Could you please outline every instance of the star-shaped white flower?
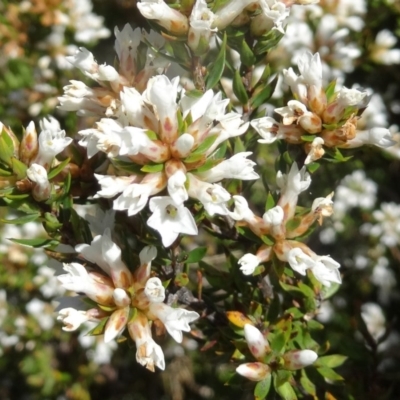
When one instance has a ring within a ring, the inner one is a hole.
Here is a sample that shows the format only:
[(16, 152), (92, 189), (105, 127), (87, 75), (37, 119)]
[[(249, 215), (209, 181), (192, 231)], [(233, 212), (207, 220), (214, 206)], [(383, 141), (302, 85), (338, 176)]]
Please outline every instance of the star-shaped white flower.
[(150, 199), (149, 204), (150, 209), (153, 213), (147, 222), (148, 225), (159, 232), (162, 238), (163, 245), (166, 247), (170, 246), (177, 238), (180, 233), (191, 235), (197, 235), (198, 231), (194, 218), (188, 209), (181, 204), (177, 205), (170, 196), (158, 196)]

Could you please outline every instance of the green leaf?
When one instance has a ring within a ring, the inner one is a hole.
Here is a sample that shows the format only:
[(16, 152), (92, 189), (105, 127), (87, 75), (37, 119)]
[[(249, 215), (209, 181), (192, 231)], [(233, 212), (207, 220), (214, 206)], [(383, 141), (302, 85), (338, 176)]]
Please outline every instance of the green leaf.
[(281, 353), (286, 343), (286, 336), (283, 332), (279, 332), (273, 336), (272, 340), (270, 340), (270, 345), (272, 350), (276, 353)]
[(233, 91), (236, 96), (239, 100), (241, 104), (247, 104), (248, 100), (249, 100), (247, 92), (244, 86), (242, 78), (240, 74), (239, 70), (236, 70), (234, 74), (233, 81)]
[(253, 108), (257, 108), (268, 100), (272, 95), (275, 89), (276, 85), (278, 81), (278, 76), (276, 76), (270, 83), (266, 84), (257, 85), (252, 96), (250, 100), (250, 102)]
[(265, 399), (268, 394), (269, 393), (272, 381), (272, 377), (270, 373), (266, 378), (256, 384), (254, 391), (254, 394), (255, 400), (261, 400)]
[(70, 161), (70, 158), (67, 158), (54, 168), (49, 171), (48, 174), (48, 178), (49, 180), (57, 176), (66, 166)]
[(265, 205), (265, 211), (267, 211), (271, 209), (276, 205), (275, 200), (271, 193), (272, 192), (268, 192), (267, 199)]
[(316, 387), (310, 380), (307, 376), (304, 369), (302, 369), (301, 372), (300, 384), (301, 384), (303, 388), (307, 393), (311, 395), (316, 396)]
[(317, 171), (319, 169), (320, 165), (320, 164), (316, 162), (313, 162), (306, 165), (306, 167), (308, 172), (313, 173)]
[(140, 170), (140, 171), (148, 173), (152, 173), (159, 172), (163, 171), (164, 167), (164, 164), (146, 164), (148, 165), (144, 165)]
[(300, 217), (294, 217), (286, 222), (286, 230), (290, 232), (298, 228), (300, 225), (302, 221), (302, 218)]
[(249, 67), (253, 66), (256, 62), (256, 58), (253, 52), (247, 43), (244, 37), (241, 43), (240, 51), (239, 52), (241, 61), (245, 66)]
[(253, 50), (255, 55), (261, 55), (266, 53), (277, 45), (283, 36), (284, 34), (276, 30), (271, 30), (266, 34), (260, 37), (257, 42)]
[(265, 244), (269, 246), (273, 246), (275, 243), (274, 239), (271, 237), (267, 235), (263, 235), (262, 234), (261, 239)]
[(105, 326), (109, 318), (110, 317), (106, 317), (102, 319), (98, 325), (88, 332), (87, 333), (85, 336), (95, 336), (102, 335), (104, 332)]
[(301, 138), (303, 141), (308, 142), (313, 142), (313, 141), (316, 137), (316, 135), (302, 135)]
[(294, 390), (289, 382), (285, 382), (285, 383), (275, 388), (276, 391), (282, 399), (287, 400), (297, 400), (297, 397), (294, 391)]
[(322, 367), (335, 368), (340, 366), (346, 361), (348, 357), (341, 355), (336, 354), (338, 355), (330, 355), (317, 358), (319, 359), (313, 364), (317, 367)]
[(213, 159), (209, 158), (203, 165), (195, 169), (190, 171), (192, 173), (199, 173), (204, 172), (209, 170), (220, 163), (220, 162), (224, 160), (220, 159)]
[(154, 131), (150, 130), (148, 130), (145, 132), (148, 138), (153, 141), (156, 140), (158, 140), (158, 136), (157, 135)]
[(6, 220), (8, 219), (0, 219), (0, 222), (7, 224), (21, 225), (30, 222), (37, 220), (40, 216), (40, 213), (35, 213), (31, 214), (28, 214), (24, 216), (17, 218)]
[(226, 57), (226, 52), (227, 36), (225, 32), (222, 43), (222, 44), (218, 55), (215, 62), (208, 70), (208, 73), (206, 77), (206, 90), (211, 89), (215, 87), (219, 82), (222, 76), (224, 70)]
[(207, 247), (199, 247), (189, 252), (187, 259), (186, 258), (185, 263), (196, 263), (203, 259), (205, 255), (207, 252)]
[(7, 141), (8, 137), (8, 135), (4, 134), (4, 131), (0, 137), (0, 160), (6, 163), (6, 164), (10, 166), (12, 165), (11, 161), (11, 157), (14, 155), (13, 146), (9, 146)]
[(214, 135), (212, 135), (207, 137), (193, 152), (192, 150), (191, 156), (187, 157), (189, 158), (194, 155), (201, 155), (205, 153), (214, 143), (218, 137), (220, 135), (218, 134)]
[(11, 157), (11, 164), (13, 172), (16, 176), (18, 180), (24, 179), (26, 176), (27, 166), (16, 158), (15, 157)]
[(339, 289), (341, 285), (339, 283), (331, 282), (331, 283), (330, 287), (328, 287), (324, 286), (321, 291), (322, 298), (325, 300), (328, 299), (334, 295)]
[(332, 369), (328, 367), (319, 367), (321, 368), (317, 368), (317, 371), (325, 378), (332, 381), (339, 381), (343, 380), (343, 377), (338, 374)]
[(328, 85), (325, 90), (325, 93), (327, 98), (327, 102), (330, 103), (333, 99), (335, 93), (336, 81), (337, 80), (332, 80)]
[(8, 239), (14, 242), (22, 245), (29, 246), (35, 248), (43, 248), (54, 247), (58, 245), (59, 241), (52, 239), (36, 238), (38, 239)]

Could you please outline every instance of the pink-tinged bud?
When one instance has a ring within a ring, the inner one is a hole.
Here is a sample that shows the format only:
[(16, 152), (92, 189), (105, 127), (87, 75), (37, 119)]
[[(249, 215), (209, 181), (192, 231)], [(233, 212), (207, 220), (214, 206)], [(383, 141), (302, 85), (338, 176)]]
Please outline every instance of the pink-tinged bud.
[(247, 323), (244, 327), (245, 338), (249, 348), (251, 352), (256, 359), (261, 359), (266, 354), (269, 349), (269, 345), (267, 340), (265, 339), (263, 335), (257, 328)]
[(321, 115), (324, 111), (327, 105), (327, 98), (325, 92), (320, 88), (314, 85), (312, 85), (308, 88), (307, 92), (308, 104), (308, 108), (313, 112), (318, 115)]
[(171, 159), (165, 163), (165, 173), (167, 177), (168, 178), (169, 178), (175, 174), (176, 172), (181, 171), (185, 174), (186, 174), (186, 169), (184, 164), (180, 161), (175, 159)]
[(325, 110), (322, 115), (322, 119), (325, 124), (332, 124), (338, 122), (342, 119), (345, 108), (343, 107), (338, 99), (336, 99), (336, 100), (329, 104), (327, 106)]
[(239, 365), (236, 369), (236, 372), (241, 375), (250, 380), (255, 381), (260, 381), (266, 378), (271, 372), (271, 370), (269, 366), (265, 364), (259, 362), (255, 362), (253, 363), (248, 363)]
[(104, 342), (107, 343), (111, 341), (121, 334), (125, 328), (129, 318), (129, 307), (124, 307), (126, 308), (121, 308), (114, 311), (111, 315), (109, 319), (106, 324), (104, 334)]
[(317, 360), (318, 356), (314, 351), (310, 350), (293, 350), (284, 354), (283, 358), (285, 365), (284, 363), (285, 368), (291, 370), (295, 370), (300, 369), (312, 364)]
[(130, 298), (124, 289), (119, 288), (115, 288), (117, 289), (114, 289), (113, 296), (114, 301), (117, 307), (124, 307), (128, 306), (131, 302), (131, 300)]
[(320, 137), (316, 137), (311, 144), (307, 143), (306, 143), (305, 147), (306, 151), (308, 154), (304, 162), (305, 166), (306, 165), (321, 158), (324, 155), (325, 151), (323, 148), (324, 143), (324, 139)]
[(171, 146), (171, 152), (173, 157), (176, 158), (184, 158), (188, 156), (189, 155), (194, 144), (194, 140), (193, 136), (187, 133), (185, 133), (179, 137)]
[(321, 131), (322, 127), (322, 122), (319, 116), (313, 113), (309, 112), (308, 112), (298, 118), (298, 124), (307, 132), (311, 134), (315, 134)]

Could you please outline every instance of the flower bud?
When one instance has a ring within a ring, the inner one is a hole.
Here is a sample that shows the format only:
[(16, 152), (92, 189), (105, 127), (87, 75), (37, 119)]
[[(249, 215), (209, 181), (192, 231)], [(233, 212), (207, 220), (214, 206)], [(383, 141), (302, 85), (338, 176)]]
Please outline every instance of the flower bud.
[(239, 365), (236, 369), (236, 372), (241, 375), (250, 380), (255, 381), (260, 381), (266, 378), (271, 372), (271, 370), (269, 366), (265, 364), (259, 362), (255, 362), (253, 363), (248, 363)]
[(125, 307), (129, 305), (131, 301), (130, 298), (126, 292), (126, 291), (120, 288), (116, 288), (113, 292), (113, 298), (116, 305), (116, 306), (121, 307)]
[(256, 359), (261, 359), (266, 353), (268, 349), (269, 351), (269, 346), (268, 342), (260, 331), (252, 325), (246, 324), (244, 327), (245, 338), (249, 348), (251, 352)]
[(34, 188), (33, 186), (32, 194), (35, 200), (39, 201), (43, 201), (47, 200), (50, 196), (51, 189), (51, 185), (47, 177), (47, 173), (46, 169), (42, 166), (38, 164), (32, 164), (28, 170), (27, 168), (27, 175), (30, 180), (35, 183)]
[(319, 116), (313, 113), (309, 112), (308, 112), (303, 115), (299, 117), (298, 122), (299, 125), (306, 131), (311, 134), (315, 134), (321, 131), (322, 127), (322, 122)]
[(183, 133), (171, 146), (171, 152), (173, 157), (176, 158), (184, 158), (188, 156), (189, 155), (194, 144), (194, 140), (193, 136), (187, 133)]
[(160, 303), (164, 301), (165, 297), (165, 290), (160, 279), (156, 277), (153, 277), (148, 280), (145, 287), (144, 292), (150, 302), (156, 303)]
[(314, 363), (318, 357), (318, 356), (314, 351), (310, 350), (293, 350), (284, 354), (283, 356), (285, 368), (291, 370), (296, 370), (305, 367)]

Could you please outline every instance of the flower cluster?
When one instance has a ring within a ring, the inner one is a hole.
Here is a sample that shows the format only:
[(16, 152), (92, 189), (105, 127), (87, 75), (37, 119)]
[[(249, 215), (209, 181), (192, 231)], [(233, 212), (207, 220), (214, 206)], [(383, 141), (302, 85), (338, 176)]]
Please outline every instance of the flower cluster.
[(28, 125), (20, 142), (10, 128), (6, 128), (0, 122), (0, 129), (2, 129), (1, 138), (0, 160), (13, 172), (13, 175), (0, 178), (0, 187), (4, 188), (14, 185), (22, 192), (31, 192), (35, 200), (40, 201), (45, 201), (50, 197), (51, 191), (51, 184), (48, 178), (48, 172), (53, 163), (55, 156), (62, 152), (73, 140), (65, 135), (65, 131), (61, 129), (57, 120), (51, 117), (48, 119), (43, 119), (40, 123), (41, 131), (38, 137), (33, 121)]
[(279, 368), (290, 370), (295, 370), (303, 368), (314, 363), (318, 357), (314, 351), (310, 350), (291, 350), (283, 354), (280, 360), (275, 357), (271, 357), (271, 350), (268, 342), (262, 333), (255, 326), (248, 324), (244, 324), (244, 333), (246, 342), (251, 353), (257, 361), (240, 365), (236, 368), (236, 372), (250, 380), (255, 381), (261, 381), (265, 379), (270, 375), (272, 370)]
[(275, 109), (276, 113), (282, 116), (281, 123), (270, 117), (265, 117), (253, 120), (252, 125), (261, 136), (260, 143), (271, 143), (278, 139), (283, 139), (292, 144), (305, 144), (305, 149), (308, 154), (306, 164), (323, 157), (325, 151), (322, 146), (344, 148), (353, 148), (368, 144), (372, 144), (382, 147), (389, 147), (396, 143), (391, 139), (392, 133), (386, 128), (373, 128), (368, 131), (357, 131), (358, 114), (368, 103), (367, 93), (354, 89), (348, 89), (344, 87), (339, 91), (335, 92), (335, 83), (330, 84), (324, 91), (322, 77), (322, 67), (319, 54), (304, 53), (297, 64), (301, 75), (296, 74), (292, 68), (284, 71), (284, 82), (288, 84), (296, 100), (290, 100), (285, 107)]
[(289, 263), (293, 270), (305, 276), (307, 270), (311, 270), (316, 279), (326, 286), (330, 286), (332, 282), (341, 283), (341, 278), (338, 269), (340, 265), (329, 256), (318, 256), (306, 245), (294, 239), (305, 234), (316, 221), (322, 223), (323, 218), (332, 214), (332, 199), (333, 193), (324, 198), (315, 199), (309, 212), (302, 215), (295, 215), (298, 195), (309, 187), (311, 179), (304, 167), (299, 171), (297, 164), (293, 164), (287, 176), (278, 171), (277, 180), (280, 191), (280, 197), (276, 206), (270, 209), (260, 218), (251, 211), (244, 197), (240, 196), (234, 196), (235, 202), (235, 210), (229, 215), (237, 221), (243, 221), (248, 228), (265, 242), (258, 250), (256, 256), (250, 253), (246, 254), (239, 260), (240, 268), (245, 275), (251, 275), (260, 263), (270, 261), (274, 255), (280, 260)]
[(159, 322), (178, 343), (182, 342), (182, 331), (190, 332), (189, 323), (195, 320), (200, 316), (196, 312), (178, 308), (174, 308), (164, 303), (165, 297), (165, 289), (160, 279), (151, 275), (151, 262), (156, 256), (156, 249), (152, 247), (145, 247), (140, 253), (140, 266), (132, 273), (121, 259), (121, 250), (111, 239), (111, 234), (108, 228), (103, 235), (96, 236), (90, 244), (82, 244), (75, 247), (76, 251), (82, 255), (84, 259), (95, 265), (91, 269), (79, 263), (64, 264), (64, 269), (67, 273), (57, 277), (64, 288), (78, 293), (82, 293), (95, 303), (95, 307), (88, 310), (78, 310), (71, 307), (60, 309), (58, 319), (64, 322), (64, 330), (69, 331), (75, 330), (83, 323), (87, 321), (96, 321), (101, 323), (94, 330), (96, 334), (104, 333), (104, 341), (107, 343), (118, 337), (127, 329), (137, 348), (136, 355), (137, 362), (154, 372), (156, 366), (161, 369), (165, 368), (164, 356), (161, 347), (153, 340), (151, 332), (151, 321)]

